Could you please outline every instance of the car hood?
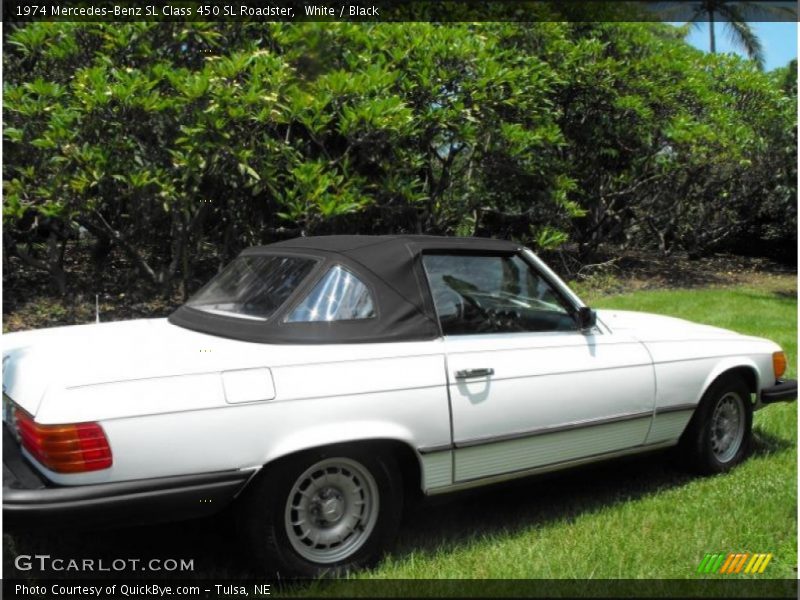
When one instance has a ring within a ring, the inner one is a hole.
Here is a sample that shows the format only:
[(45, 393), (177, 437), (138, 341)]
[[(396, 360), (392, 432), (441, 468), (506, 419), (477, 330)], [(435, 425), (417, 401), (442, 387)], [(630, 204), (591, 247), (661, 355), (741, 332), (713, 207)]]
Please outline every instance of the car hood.
[(613, 332), (624, 332), (628, 333), (640, 341), (645, 342), (682, 340), (680, 341), (723, 339), (742, 336), (736, 332), (721, 328), (696, 323), (678, 318), (642, 312), (607, 309), (597, 310), (598, 319)]

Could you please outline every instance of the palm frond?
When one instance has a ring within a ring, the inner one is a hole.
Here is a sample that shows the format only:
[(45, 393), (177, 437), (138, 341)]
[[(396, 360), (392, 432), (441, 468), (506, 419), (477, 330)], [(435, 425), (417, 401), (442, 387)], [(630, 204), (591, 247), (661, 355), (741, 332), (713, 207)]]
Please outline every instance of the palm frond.
[(796, 21), (798, 14), (796, 2), (789, 2), (783, 1), (768, 3), (764, 2), (742, 1), (737, 1), (733, 2), (719, 2), (721, 5), (734, 8), (739, 15), (740, 22), (753, 21)]
[(763, 47), (759, 39), (744, 17), (744, 16), (737, 5), (729, 3), (718, 8), (719, 12), (726, 22), (724, 27), (728, 33), (730, 38), (734, 45), (744, 50), (748, 57), (755, 61), (759, 69), (763, 71), (764, 65), (764, 54)]
[(648, 6), (649, 13), (663, 21), (684, 21), (698, 27), (701, 22), (707, 18), (707, 12), (703, 2), (678, 2), (674, 1), (670, 1), (656, 2)]

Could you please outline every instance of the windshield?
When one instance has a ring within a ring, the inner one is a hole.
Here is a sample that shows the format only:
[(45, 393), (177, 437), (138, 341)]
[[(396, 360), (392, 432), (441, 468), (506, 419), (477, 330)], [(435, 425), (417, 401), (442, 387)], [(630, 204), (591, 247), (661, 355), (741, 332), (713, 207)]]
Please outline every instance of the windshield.
[(313, 268), (317, 261), (307, 258), (279, 256), (239, 256), (190, 299), (186, 305), (194, 309), (221, 315), (263, 321), (267, 320), (277, 309), (281, 307)]

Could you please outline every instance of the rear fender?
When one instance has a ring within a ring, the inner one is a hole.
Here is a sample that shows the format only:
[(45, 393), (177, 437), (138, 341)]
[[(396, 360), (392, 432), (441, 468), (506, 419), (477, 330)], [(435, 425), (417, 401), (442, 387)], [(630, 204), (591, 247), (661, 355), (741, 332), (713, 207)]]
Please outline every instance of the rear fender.
[(344, 424), (313, 426), (299, 431), (295, 430), (288, 433), (270, 447), (268, 454), (264, 457), (263, 464), (267, 464), (292, 454), (311, 449), (341, 444), (365, 442), (371, 440), (388, 440), (402, 443), (414, 450), (422, 473), (423, 464), (413, 442), (413, 438), (410, 431), (393, 423), (378, 421), (355, 421)]

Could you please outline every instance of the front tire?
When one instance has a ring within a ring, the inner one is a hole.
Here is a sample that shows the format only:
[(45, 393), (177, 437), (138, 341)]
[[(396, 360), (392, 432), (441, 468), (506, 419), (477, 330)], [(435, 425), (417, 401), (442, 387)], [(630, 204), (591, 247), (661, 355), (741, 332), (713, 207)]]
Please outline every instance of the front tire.
[(689, 425), (681, 438), (680, 449), (684, 464), (692, 470), (701, 474), (714, 474), (726, 472), (744, 460), (749, 453), (751, 444), (753, 409), (750, 399), (750, 389), (740, 376), (731, 374), (722, 376), (711, 385), (704, 395)]
[(357, 449), (336, 449), (330, 448), (303, 452), (266, 467), (245, 493), (239, 523), (241, 533), (260, 567), (273, 568), (288, 576), (313, 577), (339, 574), (373, 566), (395, 537), (400, 522), (402, 507), (402, 485), (395, 462), (392, 457)]

